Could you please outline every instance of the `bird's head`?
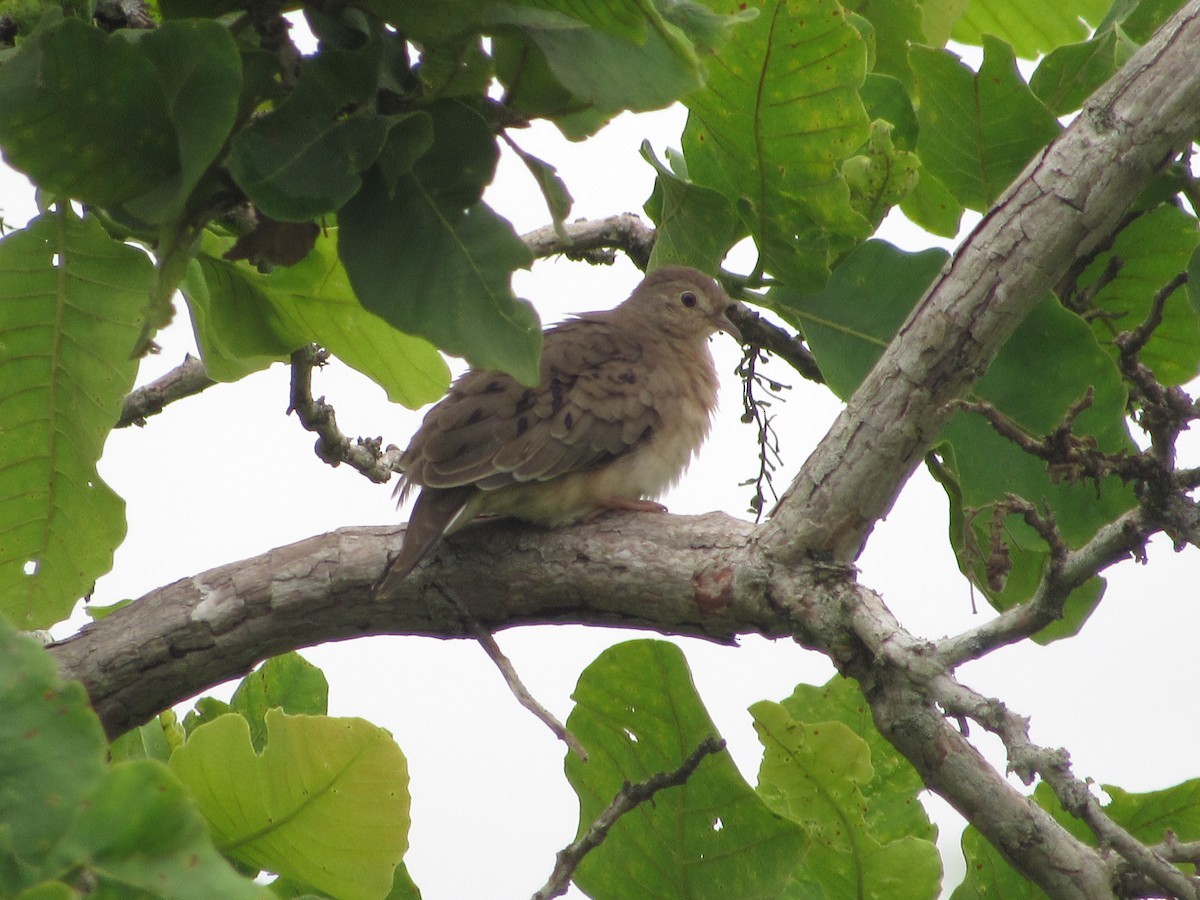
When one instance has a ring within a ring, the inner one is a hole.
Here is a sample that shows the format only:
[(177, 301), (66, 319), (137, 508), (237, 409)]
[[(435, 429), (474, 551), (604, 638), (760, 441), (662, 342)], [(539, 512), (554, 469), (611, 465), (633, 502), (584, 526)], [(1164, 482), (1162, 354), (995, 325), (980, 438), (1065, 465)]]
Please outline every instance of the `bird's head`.
[(741, 343), (741, 334), (728, 318), (728, 310), (735, 304), (713, 278), (695, 269), (682, 266), (664, 266), (653, 271), (646, 276), (620, 308), (623, 314), (644, 318), (648, 327), (654, 327), (682, 339), (700, 339), (723, 330)]

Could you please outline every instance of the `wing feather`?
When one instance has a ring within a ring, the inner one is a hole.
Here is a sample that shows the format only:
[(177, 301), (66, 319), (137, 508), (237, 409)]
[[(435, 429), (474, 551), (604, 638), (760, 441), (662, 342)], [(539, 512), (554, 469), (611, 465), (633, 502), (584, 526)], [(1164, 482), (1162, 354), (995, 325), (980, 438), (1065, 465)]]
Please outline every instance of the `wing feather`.
[(520, 384), (509, 376), (493, 372), (468, 372), (453, 385), (446, 399), (429, 413), (399, 463), (405, 474), (402, 493), (414, 485), (449, 488), (472, 484), (487, 491), (522, 482), (545, 480), (606, 463), (650, 438), (661, 420), (648, 391), (637, 381), (636, 370), (644, 352), (639, 336), (613, 328), (604, 312), (574, 319), (547, 332), (543, 352), (540, 384), (534, 389)]

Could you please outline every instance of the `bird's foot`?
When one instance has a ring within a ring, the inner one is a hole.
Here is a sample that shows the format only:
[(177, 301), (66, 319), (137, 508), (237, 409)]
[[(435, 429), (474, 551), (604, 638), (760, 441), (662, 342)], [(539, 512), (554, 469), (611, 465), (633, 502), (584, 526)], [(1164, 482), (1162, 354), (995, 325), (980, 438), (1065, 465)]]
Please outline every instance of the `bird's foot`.
[(604, 501), (602, 506), (583, 517), (580, 521), (584, 523), (588, 523), (611, 511), (623, 511), (664, 513), (668, 511), (666, 506), (655, 501), (619, 498), (613, 497)]

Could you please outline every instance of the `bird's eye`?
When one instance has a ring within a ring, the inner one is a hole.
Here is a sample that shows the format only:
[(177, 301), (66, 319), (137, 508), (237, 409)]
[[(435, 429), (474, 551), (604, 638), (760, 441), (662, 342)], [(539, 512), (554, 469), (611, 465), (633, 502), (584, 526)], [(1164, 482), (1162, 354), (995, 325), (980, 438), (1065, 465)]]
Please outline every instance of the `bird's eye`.
[(697, 300), (696, 294), (690, 291), (686, 291), (680, 295), (680, 301), (685, 307), (692, 308), (696, 306)]

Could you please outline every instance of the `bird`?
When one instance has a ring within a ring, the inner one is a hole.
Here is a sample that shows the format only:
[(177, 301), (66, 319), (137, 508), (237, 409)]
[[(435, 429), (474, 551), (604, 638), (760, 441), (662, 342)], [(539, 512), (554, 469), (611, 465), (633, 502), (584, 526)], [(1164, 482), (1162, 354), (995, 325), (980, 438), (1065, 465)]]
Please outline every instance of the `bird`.
[(610, 310), (583, 313), (545, 331), (538, 385), (528, 387), (504, 372), (471, 368), (454, 382), (445, 397), (430, 409), (397, 463), (402, 475), (394, 494), (401, 506), (411, 491), (419, 489), (400, 550), (378, 585), (376, 597), (387, 599), (442, 539), (479, 516), (491, 513), (556, 528), (611, 510), (666, 511), (654, 498), (676, 483), (708, 434), (717, 402), (718, 378), (708, 344), (715, 332), (726, 332), (740, 343), (743, 337), (727, 316), (734, 303), (714, 278), (690, 267), (669, 265), (652, 270), (621, 304)]

